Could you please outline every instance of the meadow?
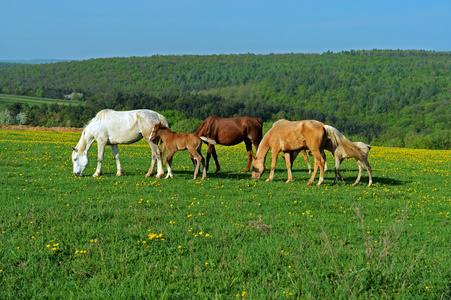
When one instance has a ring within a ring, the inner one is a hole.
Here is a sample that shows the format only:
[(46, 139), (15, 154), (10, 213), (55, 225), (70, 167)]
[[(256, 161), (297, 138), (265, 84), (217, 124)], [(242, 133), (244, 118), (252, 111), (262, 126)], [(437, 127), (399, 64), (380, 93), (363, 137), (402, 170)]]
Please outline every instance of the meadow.
[[(90, 163), (82, 178), (72, 175), (71, 146), (77, 143), (81, 133), (0, 130), (0, 298), (137, 298), (160, 299), (198, 298), (239, 299), (302, 299), (325, 298), (367, 299), (372, 298), (451, 299), (451, 191), (451, 151), (416, 150), (399, 148), (371, 147), (369, 161), (373, 168), (373, 186), (367, 188), (368, 178), (365, 170), (358, 186), (345, 185), (341, 182), (333, 186), (332, 155), (327, 153), (329, 165), (324, 184), (318, 187), (305, 185), (310, 176), (303, 160), (298, 158), (293, 167), (293, 182), (286, 184), (287, 173), (283, 159), (279, 159), (273, 182), (265, 182), (268, 170), (259, 181), (251, 180), (251, 173), (241, 173), (246, 164), (245, 145), (217, 148), (222, 170), (213, 175), (214, 162), (206, 180), (192, 180), (193, 168), (186, 152), (177, 152), (173, 164), (174, 179), (144, 178), (150, 164), (150, 149), (144, 141), (119, 147), (124, 176), (117, 178), (111, 148), (106, 149), (102, 177), (92, 178), (96, 165), (97, 147), (95, 142), (90, 152)], [(342, 163), (341, 171), (346, 180), (352, 184), (357, 175), (357, 164), (353, 159)]]

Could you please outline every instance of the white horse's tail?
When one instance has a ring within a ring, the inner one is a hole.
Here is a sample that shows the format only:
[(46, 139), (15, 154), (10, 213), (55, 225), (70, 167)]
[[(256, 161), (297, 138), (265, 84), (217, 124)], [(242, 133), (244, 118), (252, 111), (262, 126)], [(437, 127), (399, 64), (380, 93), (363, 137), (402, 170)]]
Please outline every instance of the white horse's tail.
[[(163, 161), (164, 161), (165, 154), (168, 150), (163, 140), (163, 139), (160, 138), (160, 143), (159, 141), (160, 146), (160, 150)], [(160, 123), (169, 128), (169, 125), (165, 117), (162, 115), (158, 113), (158, 118), (160, 119)]]
[(169, 128), (169, 125), (165, 117), (162, 115), (158, 113), (158, 118), (160, 119), (160, 123)]
[(367, 155), (363, 152), (354, 144), (336, 129), (333, 127), (325, 124), (324, 128), (327, 134), (331, 139), (332, 144), (334, 149), (336, 149), (336, 147), (340, 146), (350, 155), (360, 160), (365, 161), (367, 157)]

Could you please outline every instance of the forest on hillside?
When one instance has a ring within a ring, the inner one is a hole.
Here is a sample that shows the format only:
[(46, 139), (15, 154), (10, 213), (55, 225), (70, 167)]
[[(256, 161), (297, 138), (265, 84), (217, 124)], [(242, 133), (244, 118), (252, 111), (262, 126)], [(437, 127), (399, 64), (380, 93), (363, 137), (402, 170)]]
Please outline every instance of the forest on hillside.
[(33, 65), (0, 63), (0, 93), (61, 99), (74, 92), (78, 97), (73, 101), (83, 101), (86, 105), (74, 106), (45, 105), (31, 107), (23, 104), (11, 105), (7, 108), (13, 116), (21, 112), (27, 114), (27, 124), (47, 126), (83, 126), (99, 109), (108, 108), (120, 110), (147, 108), (166, 113), (170, 122), (176, 129), (192, 131), (203, 119), (213, 114), (225, 117), (244, 115), (261, 117), (267, 123), (283, 118), (292, 120), (315, 119), (334, 126), (354, 140), (360, 140), (378, 145), (421, 148), (451, 149), (451, 87), (450, 82), (451, 52), (384, 50), (327, 52), (322, 54), (216, 55), (155, 56), (149, 57), (109, 58)]

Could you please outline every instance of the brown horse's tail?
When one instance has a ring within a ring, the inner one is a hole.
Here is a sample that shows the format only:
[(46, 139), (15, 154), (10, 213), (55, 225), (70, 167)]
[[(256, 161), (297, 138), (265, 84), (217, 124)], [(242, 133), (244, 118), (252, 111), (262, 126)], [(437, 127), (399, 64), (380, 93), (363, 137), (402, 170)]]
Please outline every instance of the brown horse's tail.
[(350, 141), (342, 134), (336, 129), (333, 127), (325, 124), (324, 128), (327, 134), (330, 138), (332, 143), (333, 149), (335, 149), (339, 146), (341, 146), (346, 152), (347, 153), (360, 160), (365, 161), (367, 156), (364, 152), (363, 152), (354, 144)]

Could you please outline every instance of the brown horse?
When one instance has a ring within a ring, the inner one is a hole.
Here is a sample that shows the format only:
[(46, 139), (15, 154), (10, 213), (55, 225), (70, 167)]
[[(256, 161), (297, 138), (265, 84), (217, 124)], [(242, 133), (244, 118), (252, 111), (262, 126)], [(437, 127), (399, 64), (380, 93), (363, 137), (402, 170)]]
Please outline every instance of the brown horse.
[[(178, 133), (173, 131), (167, 127), (160, 123), (157, 123), (154, 127), (150, 135), (149, 139), (152, 140), (159, 138), (163, 141), (163, 146), (168, 149), (168, 153), (165, 159), (168, 171), (166, 178), (173, 177), (171, 166), (172, 164), (172, 159), (175, 153), (182, 150), (187, 150), (196, 161), (194, 175), (194, 179), (196, 179), (198, 174), (201, 162), (203, 167), (203, 171), (202, 180), (206, 178), (206, 173), (205, 162), (201, 152), (202, 145), (202, 141), (199, 137), (194, 134), (190, 133)], [(162, 148), (162, 153), (164, 150)]]
[(339, 131), (332, 127), (315, 120), (297, 121), (278, 120), (273, 126), (265, 135), (262, 140), (259, 147), (256, 158), (253, 163), (252, 178), (259, 179), (265, 171), (265, 160), (270, 147), (272, 150), (272, 156), (271, 171), (269, 177), (266, 181), (272, 181), (279, 152), (284, 152), (286, 165), (288, 173), (288, 178), (287, 183), (292, 181), (291, 162), (294, 151), (301, 150), (310, 150), (314, 157), (314, 170), (307, 185), (313, 184), (318, 168), (320, 168), (320, 177), (317, 186), (323, 183), (324, 179), (324, 169), (325, 161), (321, 153), (328, 135), (334, 145), (340, 145), (348, 151), (360, 159), (365, 157), (364, 153), (343, 136)]
[(252, 149), (252, 143), (257, 150), (262, 137), (262, 128), (263, 120), (260, 118), (254, 118), (245, 116), (230, 118), (223, 118), (213, 115), (204, 120), (197, 130), (195, 134), (199, 136), (202, 140), (208, 144), (208, 149), (206, 159), (206, 167), (208, 171), (210, 156), (212, 155), (215, 161), (216, 167), (216, 174), (220, 169), (220, 167), (214, 145), (218, 144), (228, 146), (235, 145), (244, 141), (248, 156), (248, 160), (246, 168), (243, 172), (248, 172), (250, 168), (253, 156), (255, 158)]

